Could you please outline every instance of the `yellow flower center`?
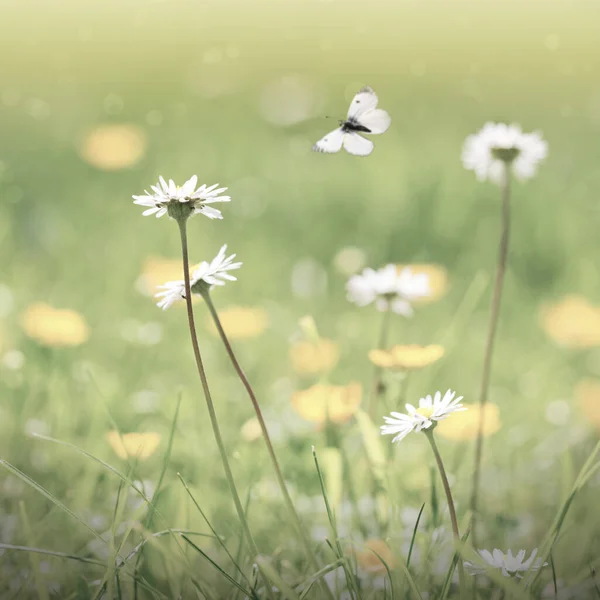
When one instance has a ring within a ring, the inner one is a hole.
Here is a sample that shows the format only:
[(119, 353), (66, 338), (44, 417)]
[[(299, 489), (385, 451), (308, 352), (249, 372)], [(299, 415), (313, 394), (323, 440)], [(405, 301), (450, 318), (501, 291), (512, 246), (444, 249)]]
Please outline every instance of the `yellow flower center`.
[(420, 407), (422, 408), (418, 408), (416, 412), (420, 415), (426, 418), (430, 418), (434, 412), (432, 407)]

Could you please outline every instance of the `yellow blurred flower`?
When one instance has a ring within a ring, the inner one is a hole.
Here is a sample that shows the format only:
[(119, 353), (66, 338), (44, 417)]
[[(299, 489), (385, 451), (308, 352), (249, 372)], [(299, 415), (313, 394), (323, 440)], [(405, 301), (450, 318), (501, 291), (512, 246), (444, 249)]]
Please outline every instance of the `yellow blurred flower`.
[(584, 415), (593, 426), (600, 429), (600, 380), (584, 379), (576, 386), (575, 394)]
[[(436, 428), (436, 433), (446, 439), (454, 441), (467, 441), (476, 439), (478, 431), (481, 409), (479, 404), (474, 404), (470, 405), (464, 404), (469, 410), (453, 413), (447, 418), (438, 422)], [(484, 419), (482, 432), (485, 437), (493, 435), (500, 429), (502, 424), (500, 419), (499, 408), (496, 404), (486, 403), (483, 412)]]
[(385, 562), (390, 569), (394, 569), (396, 562), (394, 555), (388, 545), (382, 539), (369, 539), (363, 545), (364, 549), (355, 552), (357, 562), (359, 566), (367, 572), (374, 575), (385, 574), (387, 569), (381, 559)]
[[(231, 339), (247, 339), (255, 337), (261, 334), (267, 328), (268, 322), (267, 312), (260, 308), (241, 307), (233, 306), (218, 312), (219, 318), (226, 335)], [(208, 322), (208, 327), (213, 334), (218, 335), (217, 330), (211, 318)]]
[(419, 369), (432, 364), (438, 360), (444, 355), (445, 351), (443, 347), (439, 345), (433, 345), (423, 346), (412, 344), (414, 345), (395, 345), (390, 350), (377, 349), (369, 351), (369, 358), (375, 365), (384, 368), (400, 370), (412, 370)]
[(147, 147), (147, 137), (145, 132), (137, 126), (132, 124), (106, 124), (98, 126), (87, 132), (82, 141), (79, 150), (81, 157), (89, 164), (97, 168), (108, 171), (117, 170), (133, 166), (143, 157)]
[(183, 271), (181, 259), (169, 259), (158, 257), (150, 257), (145, 260), (142, 268), (142, 272), (138, 279), (138, 286), (142, 292), (148, 295), (153, 295), (156, 291), (157, 286), (162, 285), (168, 281), (183, 280)]
[(440, 265), (432, 264), (398, 264), (397, 268), (399, 272), (404, 268), (409, 267), (415, 275), (422, 274), (427, 274), (430, 288), (430, 295), (421, 297), (410, 301), (414, 304), (422, 304), (432, 302), (437, 300), (444, 296), (447, 292), (449, 287), (448, 274), (446, 269)]
[[(160, 257), (148, 257), (143, 265), (142, 271), (137, 280), (137, 289), (146, 296), (153, 296), (157, 291), (157, 286), (163, 285), (169, 281), (175, 281), (183, 279), (182, 259), (168, 259)], [(197, 302), (202, 298), (197, 295), (192, 295), (192, 301)], [(190, 273), (194, 272), (198, 265), (190, 265)], [(183, 299), (179, 304), (184, 305)]]
[(21, 325), (26, 335), (36, 340), (43, 345), (56, 347), (77, 346), (85, 342), (89, 336), (89, 328), (82, 315), (72, 310), (62, 310), (56, 309), (44, 303), (36, 303), (29, 306), (21, 316)]
[(133, 432), (120, 435), (118, 431), (114, 430), (107, 433), (107, 441), (119, 458), (124, 459), (130, 457), (142, 460), (149, 458), (155, 452), (159, 445), (161, 439), (161, 435), (155, 432), (139, 433)]
[(600, 308), (593, 305), (584, 297), (576, 295), (568, 295), (560, 302), (542, 307), (540, 314), (540, 323), (547, 335), (560, 345), (573, 348), (586, 348), (600, 345)]
[(300, 341), (292, 344), (289, 351), (291, 363), (295, 371), (301, 374), (312, 374), (331, 371), (336, 365), (339, 358), (339, 345), (329, 339), (321, 338), (316, 341)]
[(262, 434), (262, 432), (259, 421), (256, 417), (252, 417), (246, 421), (243, 425), (241, 429), (241, 435), (244, 440), (248, 442), (254, 441), (260, 438)]
[(324, 384), (317, 384), (307, 389), (296, 392), (292, 397), (292, 405), (301, 417), (309, 421), (320, 424), (325, 422), (327, 418), (334, 423), (342, 423), (348, 420), (358, 409), (362, 400), (362, 385), (357, 382), (352, 382), (345, 386), (339, 386)]

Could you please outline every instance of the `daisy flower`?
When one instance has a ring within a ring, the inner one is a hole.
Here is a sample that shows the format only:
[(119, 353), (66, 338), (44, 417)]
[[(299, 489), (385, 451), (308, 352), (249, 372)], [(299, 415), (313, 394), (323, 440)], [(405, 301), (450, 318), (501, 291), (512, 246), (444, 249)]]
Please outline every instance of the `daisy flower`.
[(222, 219), (221, 211), (207, 205), (218, 202), (229, 202), (231, 197), (221, 195), (227, 188), (218, 188), (218, 183), (208, 187), (204, 184), (196, 189), (198, 178), (195, 174), (181, 186), (177, 186), (172, 179), (168, 182), (161, 176), (157, 184), (151, 186), (152, 193), (145, 190), (145, 195), (134, 195), (134, 204), (150, 207), (143, 212), (144, 216), (155, 214), (157, 218), (167, 214), (170, 205), (177, 203), (186, 204), (189, 208), (189, 214), (202, 214), (211, 219)]
[(495, 549), (491, 552), (487, 550), (479, 550), (478, 553), (485, 562), (485, 566), (465, 561), (464, 564), (471, 575), (484, 574), (490, 567), (501, 571), (502, 575), (506, 577), (513, 577), (522, 578), (525, 573), (530, 570), (537, 571), (549, 563), (542, 563), (542, 559), (537, 558), (538, 549), (536, 547), (532, 552), (529, 558), (525, 560), (526, 550), (520, 550), (514, 557), (510, 548), (506, 554), (499, 549)]
[(420, 399), (418, 409), (410, 404), (405, 404), (408, 415), (396, 412), (391, 412), (391, 416), (383, 416), (386, 425), (381, 426), (381, 435), (396, 435), (391, 442), (399, 442), (412, 431), (418, 432), (433, 427), (436, 422), (444, 419), (454, 412), (467, 410), (461, 403), (462, 396), (455, 398), (455, 392), (448, 390), (443, 396), (438, 390), (433, 397), (429, 395)]
[(412, 311), (411, 302), (429, 295), (430, 291), (428, 276), (424, 273), (414, 274), (411, 268), (406, 267), (399, 270), (393, 263), (388, 265), (376, 271), (370, 268), (365, 269), (362, 273), (352, 276), (346, 286), (348, 300), (360, 306), (365, 306), (374, 302), (380, 311), (391, 310), (396, 313), (411, 317)]
[[(237, 278), (230, 274), (229, 271), (239, 269), (243, 263), (233, 261), (237, 254), (226, 256), (227, 245), (223, 245), (215, 258), (209, 263), (205, 261), (201, 262), (192, 273), (190, 283), (190, 287), (193, 293), (200, 293), (200, 286), (205, 285), (210, 287), (217, 286), (223, 286), (228, 281), (235, 281)], [(169, 308), (175, 301), (185, 298), (185, 284), (184, 280), (177, 280), (168, 282), (158, 287), (161, 291), (154, 295), (161, 300), (156, 305), (165, 310)]]
[(531, 178), (535, 175), (538, 163), (545, 159), (548, 153), (548, 145), (539, 132), (529, 133), (523, 133), (520, 126), (515, 124), (509, 125), (489, 122), (476, 134), (468, 136), (464, 144), (462, 154), (462, 161), (465, 168), (474, 171), (480, 181), (489, 180), (497, 184), (502, 184), (505, 164), (509, 167), (512, 173), (520, 180), (526, 180)]

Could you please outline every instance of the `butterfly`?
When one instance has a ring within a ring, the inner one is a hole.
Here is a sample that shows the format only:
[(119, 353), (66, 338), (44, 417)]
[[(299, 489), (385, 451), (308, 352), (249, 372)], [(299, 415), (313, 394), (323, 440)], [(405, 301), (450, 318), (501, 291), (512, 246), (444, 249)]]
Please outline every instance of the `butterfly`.
[(388, 129), (392, 119), (385, 110), (377, 109), (378, 98), (373, 89), (367, 86), (361, 89), (354, 97), (350, 105), (346, 120), (340, 120), (340, 127), (326, 135), (313, 146), (313, 151), (325, 153), (334, 153), (339, 151), (342, 147), (351, 154), (361, 156), (367, 156), (372, 152), (374, 145), (372, 141), (361, 136), (357, 133), (382, 134)]

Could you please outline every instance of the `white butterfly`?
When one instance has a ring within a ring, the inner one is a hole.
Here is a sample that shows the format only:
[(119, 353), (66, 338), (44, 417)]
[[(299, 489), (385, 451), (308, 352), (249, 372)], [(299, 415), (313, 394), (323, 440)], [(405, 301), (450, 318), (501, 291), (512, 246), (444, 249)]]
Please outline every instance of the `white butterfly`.
[(340, 127), (326, 135), (313, 146), (314, 151), (326, 153), (337, 153), (343, 146), (351, 155), (366, 156), (372, 152), (374, 146), (373, 142), (361, 136), (357, 132), (376, 134), (384, 133), (388, 129), (392, 119), (387, 112), (381, 109), (377, 109), (378, 97), (370, 87), (364, 87), (355, 96), (350, 105), (346, 120), (340, 121)]

